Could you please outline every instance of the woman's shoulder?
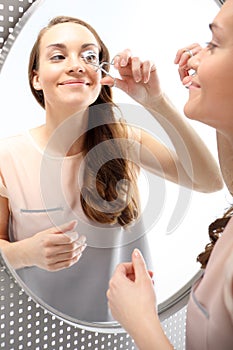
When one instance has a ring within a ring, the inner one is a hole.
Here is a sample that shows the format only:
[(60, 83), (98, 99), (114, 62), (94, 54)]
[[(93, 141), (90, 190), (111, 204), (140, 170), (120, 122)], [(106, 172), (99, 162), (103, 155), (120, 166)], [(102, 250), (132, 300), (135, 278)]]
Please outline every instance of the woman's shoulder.
[(227, 310), (228, 310), (233, 326), (233, 244), (231, 247), (231, 250), (226, 262), (224, 270), (225, 279), (224, 284), (224, 302)]
[(22, 133), (15, 135), (5, 137), (0, 139), (0, 155), (2, 156), (7, 153), (12, 152), (13, 149), (18, 150), (19, 148), (19, 147), (23, 146), (28, 142), (27, 138), (27, 134), (26, 132), (22, 132)]
[(0, 145), (1, 147), (8, 146), (8, 145), (21, 142), (21, 140), (25, 138), (26, 136), (26, 132), (23, 132), (18, 134), (7, 136), (0, 138)]
[(6, 169), (14, 163), (18, 165), (22, 162), (18, 160), (26, 161), (26, 159), (30, 158), (31, 160), (35, 156), (35, 152), (33, 152), (33, 148), (30, 141), (29, 137), (28, 137), (26, 132), (24, 133), (23, 131), (23, 133), (16, 135), (10, 136), (0, 139), (0, 168), (1, 170)]

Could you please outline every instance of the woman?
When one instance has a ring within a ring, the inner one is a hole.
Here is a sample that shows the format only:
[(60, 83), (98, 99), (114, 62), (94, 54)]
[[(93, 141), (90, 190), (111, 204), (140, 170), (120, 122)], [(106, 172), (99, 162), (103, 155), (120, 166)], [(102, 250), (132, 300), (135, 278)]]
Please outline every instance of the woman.
[[(1, 193), (0, 202), (0, 247), (10, 263), (14, 267), (33, 292), (51, 306), (71, 316), (87, 321), (106, 321), (111, 320), (105, 295), (109, 279), (117, 263), (130, 257), (130, 253), (135, 246), (140, 246), (149, 263), (149, 252), (140, 213), (140, 206), (137, 193), (137, 180), (138, 166), (143, 166), (155, 174), (182, 185), (204, 192), (219, 190), (223, 184), (215, 160), (191, 127), (161, 95), (155, 68), (150, 61), (142, 62), (127, 50), (116, 56), (114, 61), (115, 67), (120, 73), (121, 79), (114, 79), (101, 69), (103, 62), (109, 62), (109, 54), (106, 47), (92, 27), (83, 21), (69, 17), (56, 17), (40, 32), (31, 53), (29, 65), (29, 81), (32, 92), (36, 99), (45, 110), (45, 124), (26, 133), (2, 141), (0, 148)], [(163, 117), (157, 116), (173, 141), (178, 153), (169, 149), (147, 133), (128, 126), (116, 117), (117, 111), (113, 103), (111, 89), (112, 84), (120, 88), (156, 115), (157, 101)], [(186, 151), (180, 147), (180, 142), (186, 145)]]
[[(233, 0), (227, 0), (210, 26), (212, 33), (212, 41), (201, 51), (195, 49), (195, 55), (187, 61), (188, 56), (184, 49), (178, 51), (175, 62), (179, 64), (179, 70), (185, 86), (189, 88), (189, 98), (184, 108), (185, 113), (189, 118), (198, 120), (217, 129), (219, 150), (222, 150), (221, 141), (224, 140), (224, 146), (228, 145), (226, 154), (220, 153), (221, 159), (220, 163), (224, 173), (227, 184), (232, 193), (232, 180), (231, 163), (228, 158), (233, 146), (233, 87)], [(233, 211), (231, 207), (224, 217), (211, 224), (209, 228), (211, 243), (206, 246), (206, 251), (198, 257), (204, 269), (202, 277), (197, 281), (193, 287), (187, 310), (186, 339), (186, 349), (191, 350), (199, 349), (206, 350), (216, 350), (220, 349), (229, 350), (233, 348), (233, 224), (232, 217)], [(133, 253), (132, 263), (122, 264), (118, 266), (110, 282), (107, 294), (109, 305), (113, 315), (131, 335), (134, 339), (140, 350), (155, 349), (173, 349), (162, 329), (156, 309), (156, 297), (154, 293), (152, 281), (140, 252), (136, 249)], [(194, 70), (195, 74), (187, 76), (187, 70)], [(218, 236), (222, 237), (217, 240)]]

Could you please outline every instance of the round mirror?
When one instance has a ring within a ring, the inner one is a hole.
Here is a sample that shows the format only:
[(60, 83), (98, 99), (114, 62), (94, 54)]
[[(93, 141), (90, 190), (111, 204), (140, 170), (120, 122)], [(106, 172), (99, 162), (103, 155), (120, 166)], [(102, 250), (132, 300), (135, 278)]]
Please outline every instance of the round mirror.
[[(144, 0), (126, 1), (120, 0), (112, 6), (108, 0), (90, 1), (85, 3), (75, 0), (38, 0), (29, 8), (30, 12), (26, 13), (13, 33), (13, 44), (2, 66), (0, 80), (1, 112), (2, 127), (0, 131), (0, 137), (10, 136), (44, 123), (44, 112), (31, 95), (27, 78), (27, 65), (30, 52), (39, 30), (46, 25), (51, 18), (58, 15), (68, 15), (80, 18), (89, 23), (94, 27), (108, 48), (112, 57), (125, 48), (130, 48), (135, 55), (143, 59), (150, 59), (155, 62), (163, 88), (181, 114), (188, 93), (180, 83), (176, 67), (173, 63), (177, 49), (193, 42), (202, 43), (209, 40), (210, 36), (208, 25), (218, 11), (218, 5), (212, 0), (190, 0), (168, 1)], [(183, 287), (199, 270), (199, 266), (196, 262), (196, 257), (203, 249), (208, 240), (208, 224), (221, 215), (227, 205), (227, 191), (224, 189), (218, 192), (209, 194), (194, 192), (180, 187), (167, 181), (163, 182), (143, 170), (139, 180), (140, 193), (142, 200), (142, 220), (137, 227), (137, 236), (129, 235), (123, 245), (130, 245), (126, 254), (121, 252), (120, 246), (111, 246), (111, 249), (117, 249), (121, 261), (128, 259), (133, 248), (132, 240), (137, 247), (137, 239), (143, 240), (142, 244), (146, 252), (150, 267), (154, 271), (155, 285), (159, 305), (163, 304)], [(102, 314), (101, 310), (92, 313), (92, 306), (90, 301), (90, 311), (87, 312), (88, 297), (98, 305), (95, 294), (102, 281), (101, 276), (114, 270), (116, 263), (108, 259), (109, 239), (106, 235), (106, 246), (101, 245), (103, 256), (107, 256), (104, 264), (92, 270), (96, 263), (94, 253), (90, 253), (88, 259), (82, 263), (87, 264), (84, 287), (81, 294), (77, 294), (74, 289), (72, 301), (61, 289), (62, 283), (58, 285), (54, 284), (54, 299), (59, 289), (64, 301), (55, 306), (59, 313), (63, 313), (73, 318), (78, 322), (86, 322), (92, 325), (114, 324), (111, 316)], [(160, 126), (150, 115), (119, 89), (114, 89), (114, 100), (120, 106), (127, 121), (150, 132), (167, 144), (171, 144), (166, 134)], [(36, 296), (43, 284), (53, 283), (53, 273), (46, 277), (42, 284), (43, 276), (34, 268), (24, 268), (19, 274)], [(214, 130), (196, 122), (190, 122), (217, 158)], [(79, 298), (84, 301), (84, 308), (80, 314), (73, 314), (74, 305)], [(90, 248), (97, 248), (96, 242), (86, 241)], [(60, 273), (60, 281), (65, 280), (65, 270)], [(101, 292), (105, 300), (106, 285)], [(101, 229), (96, 234), (102, 235)]]

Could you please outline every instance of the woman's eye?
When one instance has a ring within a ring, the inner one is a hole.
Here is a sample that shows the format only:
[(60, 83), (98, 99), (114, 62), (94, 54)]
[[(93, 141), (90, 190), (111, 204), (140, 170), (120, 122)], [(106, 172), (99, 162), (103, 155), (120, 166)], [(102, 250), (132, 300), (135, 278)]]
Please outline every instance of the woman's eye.
[(57, 61), (65, 59), (64, 55), (58, 54), (53, 56), (50, 58), (50, 59), (54, 61)]
[(207, 44), (206, 48), (210, 51), (212, 51), (218, 46), (212, 42), (208, 42), (205, 44)]
[(99, 58), (97, 54), (93, 51), (87, 51), (82, 54), (82, 57), (86, 63), (98, 65), (99, 63)]

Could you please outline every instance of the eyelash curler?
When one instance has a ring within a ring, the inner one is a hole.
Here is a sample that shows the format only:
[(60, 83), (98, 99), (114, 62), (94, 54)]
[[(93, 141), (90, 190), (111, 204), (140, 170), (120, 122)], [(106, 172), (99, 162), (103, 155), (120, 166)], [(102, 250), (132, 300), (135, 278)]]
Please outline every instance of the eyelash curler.
[(105, 61), (99, 63), (99, 59), (97, 54), (95, 52), (91, 51), (88, 51), (83, 53), (82, 57), (85, 63), (92, 66), (96, 72), (99, 70), (104, 73), (108, 76), (112, 78), (114, 80), (113, 87), (116, 86), (116, 78), (108, 71), (104, 68), (104, 66), (108, 66), (110, 67), (114, 65), (114, 60), (116, 56), (109, 62)]

